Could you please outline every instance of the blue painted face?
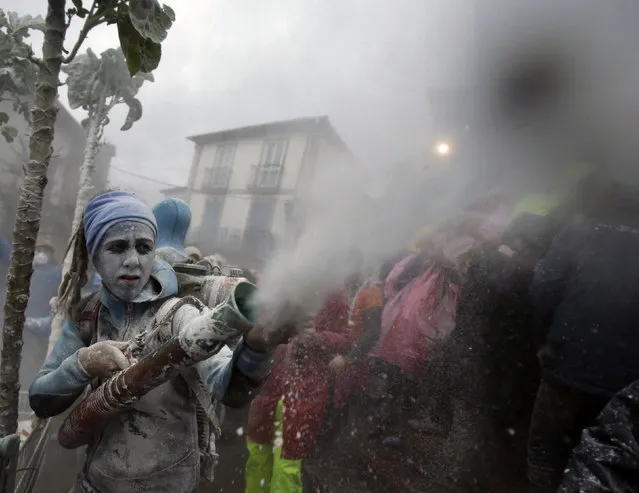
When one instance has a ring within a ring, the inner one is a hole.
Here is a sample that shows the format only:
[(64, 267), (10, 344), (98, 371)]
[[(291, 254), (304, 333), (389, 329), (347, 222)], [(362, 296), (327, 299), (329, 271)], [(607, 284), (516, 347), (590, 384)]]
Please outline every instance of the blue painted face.
[(142, 291), (150, 279), (155, 255), (155, 239), (152, 229), (148, 226), (139, 222), (127, 221), (115, 225), (106, 232), (93, 259), (96, 270), (102, 278), (102, 282), (113, 295), (123, 301), (133, 301)]

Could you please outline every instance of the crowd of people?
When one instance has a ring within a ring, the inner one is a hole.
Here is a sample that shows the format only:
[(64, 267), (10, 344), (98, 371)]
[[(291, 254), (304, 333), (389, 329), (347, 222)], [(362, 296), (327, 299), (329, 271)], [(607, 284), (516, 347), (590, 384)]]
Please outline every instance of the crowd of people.
[[(271, 376), (250, 407), (247, 442), (246, 493), (309, 492), (304, 463), (320, 463), (319, 471), (340, 470), (329, 465), (341, 462), (354, 469), (353, 450), (344, 453), (344, 442), (364, 447), (375, 441), (390, 449), (401, 450), (408, 435), (417, 435), (422, 442), (440, 443), (440, 450), (418, 458), (419, 468), (430, 480), (429, 491), (513, 491), (512, 471), (521, 471), (519, 488), (533, 493), (637, 491), (638, 442), (635, 423), (638, 393), (639, 366), (633, 320), (639, 315), (637, 269), (630, 259), (639, 246), (639, 192), (584, 169), (575, 173), (555, 192), (516, 197), (495, 192), (470, 205), (456, 217), (420, 231), (410, 248), (371, 273), (358, 268), (340, 289), (328, 296), (310, 328), (279, 349)], [(383, 473), (370, 461), (364, 470), (370, 492)], [(391, 478), (400, 492), (404, 478)], [(378, 490), (389, 491), (386, 483)]]
[[(230, 273), (227, 260), (184, 245), (192, 216), (186, 202), (168, 198), (152, 210), (131, 193), (111, 192), (96, 197), (87, 206), (81, 231), (71, 242), (72, 269), (64, 278), (51, 245), (38, 244), (26, 324), (21, 384), (30, 390), (30, 405), (40, 418), (63, 414), (87, 389), (132, 365), (139, 356), (130, 352), (130, 341), (150, 331), (149, 323), (166, 317), (172, 334), (197, 333), (204, 327), (229, 334), (227, 347), (193, 366), (197, 371), (168, 380), (125, 409), (91, 440), (74, 492), (83, 493), (127, 493), (135, 491), (196, 491), (199, 472), (218, 462), (215, 441), (224, 425), (220, 403), (230, 407), (247, 406), (245, 493), (300, 493), (310, 490), (308, 464), (319, 458), (329, 471), (331, 462), (342, 460), (336, 443), (375, 443), (390, 451), (401, 450), (410, 435), (440, 448), (419, 459), (419, 468), (432, 484), (432, 491), (514, 491), (504, 484), (512, 469), (522, 471), (523, 487), (532, 493), (637, 491), (639, 371), (633, 322), (639, 318), (639, 275), (631, 257), (639, 248), (639, 192), (591, 171), (552, 191), (522, 197), (496, 190), (449, 218), (420, 230), (410, 245), (381, 265), (369, 267), (356, 249), (345, 260), (352, 273), (324, 298), (322, 308), (301, 327), (299, 319), (272, 333), (257, 323), (242, 336), (232, 324), (217, 323), (214, 296), (197, 294), (184, 276), (243, 276), (259, 287), (259, 272), (243, 268)], [(51, 355), (46, 354), (51, 326), (51, 302), (61, 286), (61, 301), (69, 307), (69, 317)], [(255, 316), (240, 303), (236, 325)]]

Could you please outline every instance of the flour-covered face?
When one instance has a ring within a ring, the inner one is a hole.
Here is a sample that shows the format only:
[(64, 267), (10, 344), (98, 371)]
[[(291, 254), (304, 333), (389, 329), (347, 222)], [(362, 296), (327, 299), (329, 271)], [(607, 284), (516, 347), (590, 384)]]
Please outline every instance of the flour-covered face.
[(106, 232), (93, 259), (96, 269), (102, 278), (102, 282), (114, 296), (124, 301), (133, 301), (141, 292), (150, 279), (155, 255), (155, 239), (152, 229), (148, 226), (139, 222), (127, 221), (115, 225)]

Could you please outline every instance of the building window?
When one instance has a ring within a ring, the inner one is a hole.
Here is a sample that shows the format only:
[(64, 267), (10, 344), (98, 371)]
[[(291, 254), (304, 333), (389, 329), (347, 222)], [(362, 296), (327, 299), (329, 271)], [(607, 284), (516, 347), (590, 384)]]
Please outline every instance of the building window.
[(284, 161), (287, 144), (287, 141), (281, 140), (283, 141), (267, 141), (264, 145), (262, 152), (261, 165), (269, 164), (274, 165), (283, 165)]
[(256, 176), (256, 181), (255, 185), (259, 188), (273, 188), (279, 185), (287, 152), (288, 143), (285, 139), (278, 141), (268, 141), (264, 144), (261, 157)]
[(224, 145), (220, 145), (217, 147), (213, 165), (215, 167), (232, 167), (234, 162), (235, 154), (237, 146), (234, 144), (228, 144)]
[(204, 170), (204, 187), (210, 189), (223, 189), (228, 187), (230, 180), (231, 172), (231, 168), (224, 167), (220, 168), (215, 167)]
[(218, 239), (224, 206), (224, 201), (217, 199), (209, 199), (206, 203), (202, 222), (200, 228), (200, 241), (209, 247), (215, 244)]
[(246, 230), (253, 231), (270, 231), (272, 220), (275, 212), (276, 200), (253, 200), (251, 203), (250, 209), (246, 225)]
[(229, 184), (237, 146), (233, 144), (231, 145), (221, 145), (217, 147), (212, 167), (205, 169), (204, 174), (204, 188), (215, 189), (227, 188)]
[(271, 230), (272, 224), (276, 209), (277, 200), (253, 199), (251, 204), (245, 227), (244, 234), (242, 240), (242, 251), (250, 257), (263, 260), (269, 257), (274, 249), (275, 240)]

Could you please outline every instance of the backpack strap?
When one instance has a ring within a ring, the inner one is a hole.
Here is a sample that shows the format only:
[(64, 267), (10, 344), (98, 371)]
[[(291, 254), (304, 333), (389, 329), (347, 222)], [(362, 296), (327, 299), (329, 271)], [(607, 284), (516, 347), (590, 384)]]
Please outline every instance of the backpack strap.
[[(201, 475), (212, 482), (214, 474), (214, 469), (218, 461), (214, 440), (219, 438), (221, 434), (221, 425), (217, 410), (220, 404), (214, 399), (212, 394), (206, 389), (194, 366), (184, 370), (181, 375), (197, 398), (198, 406), (211, 424), (211, 436), (208, 447), (200, 446)], [(83, 341), (87, 346), (97, 341), (97, 328), (102, 305), (97, 292), (82, 299), (71, 312), (70, 318), (72, 322), (78, 329)], [(166, 301), (155, 314), (148, 330), (141, 333), (133, 345), (141, 344), (142, 340), (152, 335), (163, 327), (172, 322), (173, 317), (180, 308), (186, 305), (194, 306), (200, 311), (204, 310), (205, 306), (200, 300), (192, 296), (187, 296), (182, 298), (175, 297)]]
[(88, 346), (97, 341), (97, 330), (100, 313), (102, 305), (99, 297), (99, 293), (93, 293), (81, 299), (79, 303), (70, 311), (70, 320), (77, 328), (84, 344)]
[(182, 377), (185, 379), (193, 391), (199, 403), (202, 407), (207, 417), (213, 426), (213, 432), (218, 439), (222, 431), (219, 417), (217, 413), (217, 401), (215, 401), (212, 395), (205, 387), (195, 368), (191, 367), (181, 372)]
[[(206, 388), (195, 367), (189, 367), (180, 372), (180, 375), (187, 384), (197, 399), (198, 417), (202, 415), (203, 420), (208, 421), (209, 427), (198, 419), (198, 439), (200, 451), (200, 471), (202, 476), (212, 482), (214, 475), (214, 468), (218, 461), (215, 445), (215, 440), (221, 436), (221, 421), (217, 411), (220, 404)], [(192, 296), (186, 296), (182, 298), (175, 297), (168, 300), (162, 305), (153, 318), (150, 330), (141, 332), (138, 343), (142, 345), (142, 339), (153, 336), (155, 332), (172, 323), (173, 318), (179, 309), (186, 305), (194, 306), (201, 312), (207, 308), (198, 298)]]
[(195, 396), (197, 400), (198, 443), (200, 454), (200, 475), (212, 483), (215, 476), (214, 470), (219, 460), (219, 455), (216, 450), (216, 440), (220, 438), (221, 434), (221, 420), (218, 414), (218, 408), (221, 404), (215, 400), (211, 393), (206, 389), (197, 371), (194, 367), (190, 367), (181, 372), (181, 376), (187, 383)]

